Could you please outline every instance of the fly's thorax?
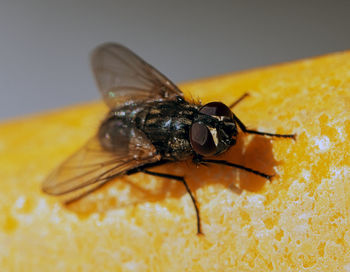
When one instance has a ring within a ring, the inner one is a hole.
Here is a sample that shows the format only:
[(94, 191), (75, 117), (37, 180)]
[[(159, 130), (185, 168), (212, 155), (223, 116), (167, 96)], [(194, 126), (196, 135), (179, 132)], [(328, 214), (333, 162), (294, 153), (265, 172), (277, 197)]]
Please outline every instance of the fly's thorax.
[(189, 103), (183, 100), (175, 101), (158, 101), (147, 104), (148, 108), (138, 114), (139, 127), (147, 136), (154, 145), (163, 158), (170, 160), (184, 160), (190, 157), (193, 153), (193, 151), (189, 141), (189, 130), (192, 123), (193, 117), (198, 111), (196, 106)]

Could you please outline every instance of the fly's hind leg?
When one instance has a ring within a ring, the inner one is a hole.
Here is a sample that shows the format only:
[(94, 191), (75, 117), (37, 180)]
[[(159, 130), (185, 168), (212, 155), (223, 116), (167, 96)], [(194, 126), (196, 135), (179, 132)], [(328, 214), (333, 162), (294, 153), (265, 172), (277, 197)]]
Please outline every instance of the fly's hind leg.
[(187, 192), (190, 196), (196, 212), (197, 224), (197, 234), (202, 234), (201, 228), (201, 224), (199, 212), (199, 208), (198, 208), (196, 200), (187, 183), (183, 176), (170, 175), (172, 174), (159, 173), (151, 171), (144, 169), (143, 169), (139, 171), (154, 176), (161, 177), (176, 180), (181, 182), (185, 187)]
[(65, 206), (66, 205), (69, 205), (80, 200), (90, 194), (96, 191), (106, 185), (106, 183), (107, 183), (113, 179), (113, 176), (106, 178), (96, 182), (96, 184), (91, 185), (90, 184), (91, 188), (85, 191), (79, 192), (74, 196), (64, 201)]

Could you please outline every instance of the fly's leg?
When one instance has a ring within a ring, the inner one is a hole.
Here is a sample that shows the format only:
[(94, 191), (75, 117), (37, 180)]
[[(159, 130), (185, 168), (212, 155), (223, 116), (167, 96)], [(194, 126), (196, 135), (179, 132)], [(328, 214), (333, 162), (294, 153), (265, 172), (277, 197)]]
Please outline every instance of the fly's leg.
[[(263, 132), (252, 130), (247, 129), (245, 125), (239, 119), (236, 115), (233, 115), (234, 119), (237, 123), (241, 130), (246, 133), (256, 134), (266, 136), (276, 137), (287, 138), (292, 138), (295, 140), (296, 135), (294, 134), (275, 134), (271, 133)], [(245, 93), (228, 107), (231, 109), (233, 108), (238, 104), (244, 99), (249, 96), (249, 93)]]
[(269, 175), (253, 169), (240, 165), (229, 162), (225, 160), (203, 159), (205, 158), (196, 158), (194, 161), (194, 163), (199, 164), (205, 163), (210, 164), (208, 163), (215, 164), (224, 165), (237, 168), (254, 174), (269, 180), (274, 176), (270, 175)]
[(255, 134), (259, 135), (275, 137), (286, 138), (291, 138), (295, 140), (296, 134), (277, 134), (265, 132), (263, 132), (247, 129), (245, 125), (240, 121), (236, 115), (233, 115), (234, 119), (237, 123), (241, 130), (246, 133)]
[(249, 93), (245, 93), (228, 107), (231, 109), (232, 109), (239, 103), (244, 99), (249, 96)]
[(196, 212), (197, 224), (197, 234), (202, 234), (201, 228), (201, 224), (199, 212), (199, 208), (198, 208), (196, 200), (189, 187), (185, 179), (181, 176), (171, 175), (172, 174), (159, 173), (143, 169), (140, 170), (140, 171), (150, 175), (171, 179), (173, 179), (181, 182), (185, 187), (187, 192), (190, 196)]

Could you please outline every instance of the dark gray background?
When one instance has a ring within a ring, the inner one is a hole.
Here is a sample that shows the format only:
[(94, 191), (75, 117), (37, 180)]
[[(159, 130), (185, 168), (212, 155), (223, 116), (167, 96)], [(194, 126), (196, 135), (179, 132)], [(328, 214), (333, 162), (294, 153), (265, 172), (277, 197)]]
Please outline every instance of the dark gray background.
[(90, 70), (88, 56), (90, 51), (101, 42), (110, 41), (120, 42), (133, 50), (176, 82), (182, 81), (287, 61), (346, 49), (350, 48), (350, 1), (185, 1), (109, 1), (65, 0), (49, 1), (45, 0), (9, 1), (0, 2), (0, 119), (16, 116), (99, 98)]

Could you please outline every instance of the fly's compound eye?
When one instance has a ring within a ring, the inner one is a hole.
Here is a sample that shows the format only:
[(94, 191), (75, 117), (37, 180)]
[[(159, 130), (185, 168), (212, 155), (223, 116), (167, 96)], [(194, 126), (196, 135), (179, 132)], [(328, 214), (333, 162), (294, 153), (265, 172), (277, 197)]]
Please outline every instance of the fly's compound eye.
[(232, 111), (224, 104), (220, 102), (210, 102), (202, 107), (199, 111), (201, 113), (212, 116), (225, 117), (232, 119), (233, 117)]
[(190, 129), (190, 139), (191, 145), (194, 151), (199, 154), (203, 156), (209, 156), (215, 154), (217, 150), (212, 134), (208, 128), (208, 127), (202, 124), (197, 122), (198, 123), (193, 123)]

